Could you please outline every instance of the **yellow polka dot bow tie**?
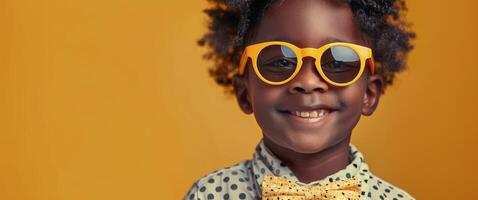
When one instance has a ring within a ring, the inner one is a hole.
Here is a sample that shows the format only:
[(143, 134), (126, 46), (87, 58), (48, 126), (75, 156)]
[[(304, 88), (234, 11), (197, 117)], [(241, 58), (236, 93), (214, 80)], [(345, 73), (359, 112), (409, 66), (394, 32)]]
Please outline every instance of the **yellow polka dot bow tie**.
[(346, 179), (322, 185), (316, 185), (312, 186), (300, 185), (295, 181), (291, 181), (285, 178), (277, 176), (270, 176), (268, 175), (264, 177), (262, 185), (262, 200), (335, 200), (360, 200), (360, 181), (355, 178)]

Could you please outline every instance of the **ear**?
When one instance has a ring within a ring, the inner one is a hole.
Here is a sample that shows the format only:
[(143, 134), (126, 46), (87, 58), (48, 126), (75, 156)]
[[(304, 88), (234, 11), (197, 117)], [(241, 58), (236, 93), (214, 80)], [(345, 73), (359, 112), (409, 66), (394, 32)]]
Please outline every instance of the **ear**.
[(233, 85), (234, 91), (238, 104), (241, 109), (245, 114), (249, 114), (253, 113), (252, 105), (251, 105), (248, 92), (247, 83), (247, 78), (246, 76), (242, 76), (234, 75), (232, 79), (232, 83)]
[(378, 105), (379, 100), (382, 93), (383, 93), (384, 81), (382, 76), (378, 74), (368, 76), (366, 90), (364, 97), (363, 96), (362, 114), (366, 116), (370, 116), (375, 110)]

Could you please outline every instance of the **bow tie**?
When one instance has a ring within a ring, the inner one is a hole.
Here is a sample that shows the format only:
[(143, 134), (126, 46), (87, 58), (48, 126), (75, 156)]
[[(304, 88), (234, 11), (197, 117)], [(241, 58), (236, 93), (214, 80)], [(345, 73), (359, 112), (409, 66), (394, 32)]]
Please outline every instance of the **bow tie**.
[(294, 182), (282, 177), (276, 176), (270, 176), (268, 175), (264, 177), (262, 185), (262, 200), (267, 200), (271, 199), (278, 200), (334, 200), (338, 199), (353, 200), (360, 200), (360, 181), (355, 178), (346, 179), (326, 184), (320, 185), (309, 186), (305, 185), (299, 185), (296, 181)]

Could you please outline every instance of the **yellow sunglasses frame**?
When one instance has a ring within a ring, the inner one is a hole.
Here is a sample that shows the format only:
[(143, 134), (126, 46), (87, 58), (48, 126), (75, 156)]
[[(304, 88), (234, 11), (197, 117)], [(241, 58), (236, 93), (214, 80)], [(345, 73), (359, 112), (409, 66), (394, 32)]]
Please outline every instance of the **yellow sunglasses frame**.
[[(315, 58), (315, 64), (316, 68), (323, 79), (330, 84), (336, 86), (346, 86), (351, 84), (358, 80), (362, 74), (364, 70), (366, 62), (369, 61), (370, 71), (373, 76), (375, 69), (375, 67), (371, 49), (367, 47), (351, 43), (341, 42), (336, 42), (330, 43), (318, 48), (300, 48), (290, 43), (281, 41), (268, 41), (247, 46), (244, 51), (241, 57), (239, 68), (239, 75), (243, 75), (246, 65), (248, 58), (251, 58), (253, 68), (257, 76), (264, 82), (273, 85), (279, 85), (287, 83), (291, 80), (297, 75), (301, 68), (303, 63), (302, 59), (306, 57), (310, 57)], [(257, 58), (262, 49), (266, 47), (272, 45), (282, 45), (287, 47), (291, 49), (297, 56), (297, 65), (296, 69), (292, 75), (285, 80), (277, 82), (267, 80), (260, 74), (257, 65)], [(352, 80), (348, 82), (344, 83), (337, 83), (329, 79), (324, 73), (320, 64), (320, 60), (323, 53), (328, 49), (334, 46), (344, 46), (350, 48), (356, 52), (360, 59), (360, 68), (359, 72), (356, 77)]]

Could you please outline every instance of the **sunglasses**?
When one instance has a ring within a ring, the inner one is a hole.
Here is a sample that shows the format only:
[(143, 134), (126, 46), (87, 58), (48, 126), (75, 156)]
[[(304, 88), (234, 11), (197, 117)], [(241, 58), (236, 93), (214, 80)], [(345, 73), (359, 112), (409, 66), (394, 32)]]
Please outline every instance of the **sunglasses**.
[(247, 46), (242, 55), (239, 68), (239, 75), (243, 75), (248, 58), (251, 58), (253, 68), (257, 76), (264, 82), (273, 85), (279, 85), (284, 84), (291, 80), (297, 75), (301, 68), (303, 63), (302, 58), (309, 57), (315, 58), (315, 65), (321, 77), (330, 84), (336, 86), (346, 86), (351, 84), (358, 80), (362, 74), (366, 64), (370, 67), (371, 74), (374, 74), (374, 63), (371, 49), (366, 47), (355, 44), (343, 42), (336, 42), (327, 44), (319, 48), (301, 48), (289, 43), (281, 41), (268, 41)]

